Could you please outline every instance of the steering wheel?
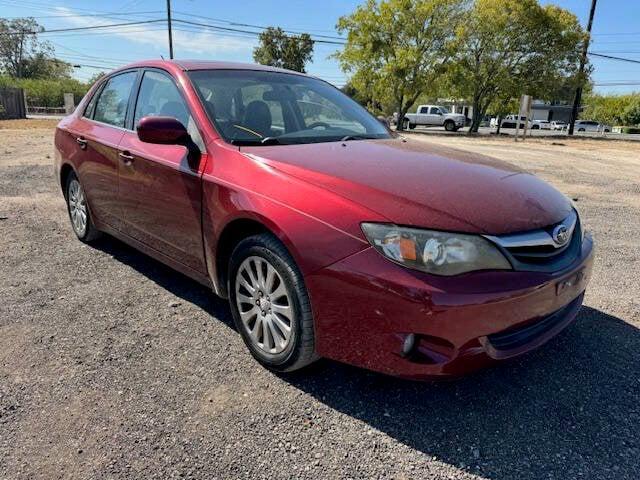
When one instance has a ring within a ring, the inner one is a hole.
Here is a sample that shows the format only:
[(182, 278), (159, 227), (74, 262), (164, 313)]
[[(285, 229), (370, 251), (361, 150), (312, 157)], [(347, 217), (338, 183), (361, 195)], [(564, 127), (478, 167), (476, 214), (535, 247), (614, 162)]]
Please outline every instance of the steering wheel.
[(330, 125), (324, 122), (318, 121), (319, 122), (315, 122), (310, 125), (307, 126), (307, 129), (314, 129), (318, 127), (323, 127), (324, 129), (328, 129), (332, 128)]

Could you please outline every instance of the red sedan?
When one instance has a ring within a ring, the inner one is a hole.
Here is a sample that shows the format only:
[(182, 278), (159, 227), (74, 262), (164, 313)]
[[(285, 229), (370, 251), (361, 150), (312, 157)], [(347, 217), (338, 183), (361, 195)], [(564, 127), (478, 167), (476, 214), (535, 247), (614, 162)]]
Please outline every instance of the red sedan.
[(229, 301), (237, 328), (253, 356), (269, 369), (295, 371), (322, 356), (390, 374), (417, 379), (461, 374), (496, 360), (511, 358), (539, 346), (568, 326), (579, 310), (591, 269), (593, 244), (568, 198), (529, 173), (497, 160), (451, 149), (414, 143), (394, 134), (347, 96), (323, 81), (294, 72), (254, 65), (191, 61), (147, 61), (109, 73), (94, 86), (72, 115), (61, 121), (56, 131), (56, 174), (66, 200), (73, 229), (79, 239), (88, 243), (104, 231), (206, 285)]

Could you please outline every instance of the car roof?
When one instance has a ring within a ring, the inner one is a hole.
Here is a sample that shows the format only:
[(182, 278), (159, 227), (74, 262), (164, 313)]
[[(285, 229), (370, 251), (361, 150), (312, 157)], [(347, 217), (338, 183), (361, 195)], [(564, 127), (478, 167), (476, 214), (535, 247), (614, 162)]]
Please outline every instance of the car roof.
[(241, 70), (268, 71), (301, 75), (305, 75), (300, 72), (279, 68), (257, 64), (235, 62), (179, 59), (179, 60), (150, 59), (138, 61), (119, 68), (118, 70), (146, 67), (170, 67), (177, 68), (184, 71), (207, 70)]

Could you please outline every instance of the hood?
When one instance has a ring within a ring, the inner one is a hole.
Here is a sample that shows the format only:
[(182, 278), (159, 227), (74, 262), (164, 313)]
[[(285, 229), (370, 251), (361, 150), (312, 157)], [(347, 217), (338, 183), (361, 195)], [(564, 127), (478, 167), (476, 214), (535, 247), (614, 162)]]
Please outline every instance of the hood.
[(323, 188), (359, 204), (397, 224), (444, 230), (497, 235), (545, 227), (560, 221), (570, 213), (572, 208), (567, 198), (545, 182), (525, 171), (509, 164), (489, 157), (426, 143), (395, 138), (386, 140), (368, 140), (279, 146), (243, 147), (242, 152), (283, 172)]

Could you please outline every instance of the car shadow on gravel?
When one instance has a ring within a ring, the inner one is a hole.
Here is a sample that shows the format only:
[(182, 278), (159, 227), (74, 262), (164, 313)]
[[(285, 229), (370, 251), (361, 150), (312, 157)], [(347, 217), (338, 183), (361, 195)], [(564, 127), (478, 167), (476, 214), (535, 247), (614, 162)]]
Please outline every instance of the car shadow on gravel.
[[(344, 445), (346, 455), (355, 455), (363, 448), (381, 449), (386, 447), (365, 433), (373, 428), (426, 455), (484, 478), (499, 480), (521, 480), (590, 478), (637, 478), (640, 466), (640, 330), (618, 318), (589, 307), (583, 307), (575, 323), (545, 346), (523, 357), (454, 381), (423, 383), (401, 380), (323, 359), (302, 372), (278, 377), (337, 411), (368, 425), (357, 445)], [(97, 241), (93, 246), (132, 268), (185, 301), (194, 304), (234, 330), (233, 320), (226, 301), (219, 299), (207, 288), (113, 238)]]
[[(329, 406), (372, 427), (429, 456), (485, 478), (502, 480), (554, 478), (637, 478), (640, 468), (640, 331), (622, 320), (588, 307), (583, 307), (576, 322), (558, 337), (540, 349), (521, 358), (455, 381), (432, 383), (419, 383), (400, 380), (324, 360), (310, 370), (282, 378)], [(383, 448), (364, 436), (369, 448)]]
[(131, 267), (161, 287), (169, 291), (186, 302), (192, 303), (229, 327), (235, 330), (233, 319), (226, 300), (221, 299), (212, 293), (211, 289), (199, 283), (113, 237), (109, 236), (104, 236), (91, 244), (91, 246), (111, 256), (116, 260)]

